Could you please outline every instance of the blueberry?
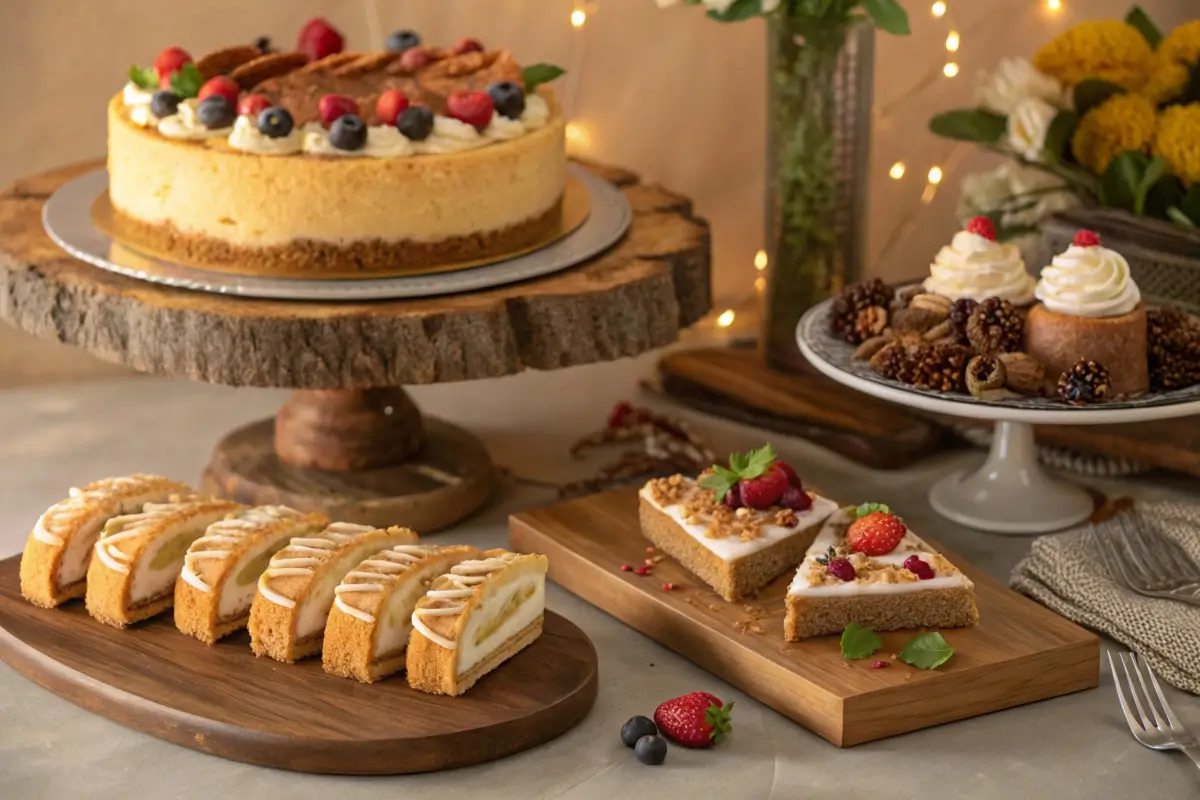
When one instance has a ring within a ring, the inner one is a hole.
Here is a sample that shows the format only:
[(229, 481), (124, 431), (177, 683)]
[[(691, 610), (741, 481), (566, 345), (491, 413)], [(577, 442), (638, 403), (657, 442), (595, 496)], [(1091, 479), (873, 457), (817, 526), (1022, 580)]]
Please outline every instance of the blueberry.
[(667, 745), (665, 740), (657, 735), (646, 735), (637, 740), (635, 747), (635, 755), (639, 762), (649, 765), (659, 765), (664, 762), (667, 754)]
[(334, 121), (330, 129), (330, 140), (334, 147), (342, 150), (351, 151), (361, 150), (365, 145), (367, 137), (367, 128), (361, 117), (354, 114), (345, 114)]
[(284, 107), (274, 106), (266, 109), (260, 113), (257, 119), (257, 127), (259, 131), (268, 137), (272, 139), (286, 137), (294, 130), (294, 118)]
[(401, 113), (396, 122), (396, 126), (399, 132), (411, 141), (422, 141), (428, 138), (432, 132), (434, 125), (434, 114), (425, 106), (411, 106)]
[(155, 117), (162, 118), (168, 117), (176, 114), (181, 100), (180, 96), (169, 90), (160, 90), (153, 93), (151, 101), (151, 110)]
[(200, 102), (196, 109), (196, 116), (200, 123), (210, 130), (220, 129), (232, 126), (237, 116), (235, 106), (225, 97), (218, 95), (211, 95)]
[(654, 722), (645, 716), (635, 716), (628, 720), (621, 729), (621, 740), (628, 747), (634, 747), (642, 737), (656, 735), (658, 730)]
[(386, 42), (386, 49), (391, 52), (400, 53), (417, 46), (421, 45), (421, 37), (415, 31), (409, 30), (402, 30), (391, 33)]
[(526, 107), (525, 94), (518, 84), (508, 81), (492, 83), (486, 90), (492, 99), (497, 113), (509, 119), (519, 119)]
[(264, 35), (256, 38), (253, 45), (261, 54), (269, 54), (273, 52), (271, 45), (271, 41), (270, 37)]

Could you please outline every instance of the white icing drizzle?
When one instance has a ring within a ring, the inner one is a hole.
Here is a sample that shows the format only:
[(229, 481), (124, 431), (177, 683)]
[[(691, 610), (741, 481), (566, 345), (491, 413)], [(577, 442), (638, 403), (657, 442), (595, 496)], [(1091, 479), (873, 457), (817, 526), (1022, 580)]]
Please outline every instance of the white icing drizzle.
[[(373, 557), (364, 561), (359, 566), (371, 566), (375, 571), (354, 570), (346, 574), (341, 584), (335, 588), (335, 605), (345, 613), (369, 624), (374, 624), (376, 620), (374, 615), (353, 607), (343, 601), (339, 595), (350, 593), (368, 593), (381, 592), (387, 587), (382, 581), (394, 583), (418, 561), (436, 551), (435, 546), (423, 545), (397, 545), (389, 550), (385, 550)], [(348, 582), (352, 578), (361, 579), (366, 582)]]
[[(117, 572), (128, 574), (133, 557), (114, 545), (135, 538), (151, 530), (170, 514), (188, 506), (181, 503), (146, 503), (141, 513), (115, 517), (106, 525), (106, 531), (94, 546), (95, 555), (108, 567)], [(118, 527), (121, 529), (111, 534), (106, 533), (109, 527)]]
[[(303, 516), (300, 512), (285, 506), (262, 506), (239, 511), (209, 526), (204, 535), (192, 543), (185, 557), (181, 576), (188, 583), (202, 592), (210, 592), (211, 588), (196, 572), (197, 561), (205, 560), (226, 559), (237, 544), (259, 532), (263, 526), (271, 525), (281, 520)], [(215, 545), (230, 545), (230, 549), (210, 549)]]
[(92, 484), (87, 491), (74, 487), (69, 489), (68, 498), (53, 505), (37, 519), (33, 531), (33, 535), (35, 539), (51, 546), (62, 546), (66, 541), (51, 530), (60, 526), (69, 526), (75, 524), (80, 516), (88, 512), (93, 505), (103, 506), (115, 501), (120, 493), (139, 488), (149, 481), (166, 480), (157, 476), (134, 475), (126, 477), (112, 478)]
[[(330, 557), (331, 551), (363, 534), (373, 531), (374, 527), (342, 522), (334, 522), (327, 527), (316, 537), (295, 537), (271, 559), (268, 568), (259, 579), (257, 591), (268, 600), (287, 609), (296, 607), (296, 601), (271, 589), (270, 582), (275, 577), (298, 577), (312, 575), (317, 567)], [(313, 554), (311, 558), (296, 558), (289, 555), (296, 552)]]
[(439, 607), (419, 607), (414, 610), (411, 621), (414, 628), (422, 633), (428, 639), (449, 650), (457, 650), (457, 641), (448, 639), (433, 631), (422, 620), (422, 616), (456, 616), (461, 614), (466, 606), (466, 601), (471, 597), (478, 586), (486, 581), (491, 573), (502, 568), (518, 556), (512, 552), (506, 554), (485, 559), (465, 561), (453, 567), (446, 575), (452, 588), (447, 589), (431, 590), (426, 594), (426, 598), (447, 604)]

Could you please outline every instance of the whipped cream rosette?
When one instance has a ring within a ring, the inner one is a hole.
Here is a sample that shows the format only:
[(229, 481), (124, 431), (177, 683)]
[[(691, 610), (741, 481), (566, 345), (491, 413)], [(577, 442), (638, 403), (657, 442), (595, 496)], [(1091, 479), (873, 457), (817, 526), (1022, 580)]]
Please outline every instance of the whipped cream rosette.
[(996, 242), (994, 226), (987, 217), (977, 217), (970, 222), (966, 229), (956, 234), (951, 243), (940, 250), (930, 267), (930, 277), (924, 281), (924, 290), (956, 300), (967, 299), (982, 301), (991, 297), (998, 297), (1018, 306), (1028, 305), (1034, 298), (1034, 279), (1028, 273), (1018, 247)]
[(1099, 244), (1083, 245), (1073, 243), (1066, 251), (1054, 257), (1050, 265), (1044, 268), (1035, 290), (1036, 297), (1051, 311), (1072, 316), (1096, 318), (1121, 316), (1132, 312), (1141, 301), (1141, 294), (1131, 276), (1128, 261), (1118, 253)]

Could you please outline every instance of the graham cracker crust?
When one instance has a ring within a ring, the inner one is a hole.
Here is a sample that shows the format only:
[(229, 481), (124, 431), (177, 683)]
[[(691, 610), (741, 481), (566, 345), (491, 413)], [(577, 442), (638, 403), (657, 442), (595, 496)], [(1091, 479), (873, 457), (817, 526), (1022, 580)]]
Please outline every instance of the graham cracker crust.
[(239, 274), (302, 278), (327, 278), (419, 274), (478, 266), (478, 261), (511, 254), (539, 244), (555, 233), (562, 222), (562, 197), (547, 210), (537, 216), (503, 229), (429, 242), (409, 240), (385, 241), (381, 239), (363, 240), (345, 244), (302, 239), (286, 244), (260, 248), (239, 246), (201, 235), (180, 232), (172, 223), (151, 224), (128, 216), (115, 207), (111, 208), (112, 236), (130, 248), (200, 268)]
[(414, 689), (428, 693), (455, 696), (462, 695), (479, 680), (537, 640), (542, 633), (544, 622), (544, 613), (503, 643), (485, 658), (465, 673), (456, 676), (457, 651), (444, 648), (415, 631), (410, 641), (406, 661), (408, 683)]

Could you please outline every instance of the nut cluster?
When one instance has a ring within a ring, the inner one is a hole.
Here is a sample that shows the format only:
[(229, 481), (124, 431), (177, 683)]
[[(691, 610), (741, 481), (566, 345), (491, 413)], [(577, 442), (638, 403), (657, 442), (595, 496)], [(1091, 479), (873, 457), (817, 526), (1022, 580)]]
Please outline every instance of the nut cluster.
[(846, 287), (834, 301), (833, 306), (832, 328), (835, 335), (850, 344), (858, 344), (876, 334), (868, 332), (875, 328), (881, 311), (884, 324), (877, 329), (880, 334), (887, 325), (887, 315), (894, 297), (894, 290), (879, 279), (875, 279), (871, 281)]
[(1009, 301), (993, 297), (978, 304), (968, 319), (966, 327), (967, 338), (970, 344), (978, 353), (986, 355), (1019, 351), (1022, 345), (1024, 321), (1021, 315)]
[(1200, 322), (1184, 311), (1175, 307), (1162, 307), (1148, 310), (1148, 352), (1151, 387), (1156, 390), (1166, 390), (1184, 388), (1200, 382)]
[(1104, 401), (1110, 396), (1110, 375), (1108, 369), (1097, 362), (1081, 358), (1071, 369), (1063, 373), (1058, 382), (1057, 391), (1060, 398), (1069, 404), (1081, 406)]

